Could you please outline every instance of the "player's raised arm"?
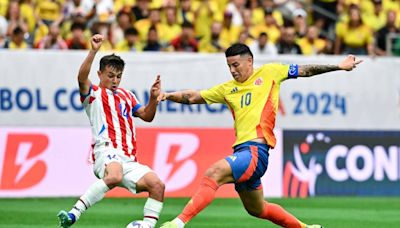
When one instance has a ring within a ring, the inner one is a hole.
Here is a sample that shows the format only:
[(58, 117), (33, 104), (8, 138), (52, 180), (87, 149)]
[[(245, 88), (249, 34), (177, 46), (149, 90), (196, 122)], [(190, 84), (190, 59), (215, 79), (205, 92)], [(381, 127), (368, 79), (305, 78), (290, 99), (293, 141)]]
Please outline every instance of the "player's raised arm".
[(183, 90), (185, 91), (168, 92), (160, 94), (160, 95), (158, 99), (160, 101), (168, 100), (173, 101), (178, 103), (189, 104), (203, 104), (207, 102), (202, 98), (201, 94), (200, 96), (200, 91), (192, 90)]
[(91, 49), (82, 64), (79, 70), (78, 77), (79, 86), (81, 94), (85, 94), (89, 93), (91, 82), (88, 78), (91, 66), (97, 52), (101, 46), (101, 45), (103, 41), (103, 36), (99, 34), (95, 34), (91, 39)]
[(353, 55), (348, 55), (343, 61), (336, 65), (322, 64), (321, 64), (299, 65), (299, 72), (298, 76), (301, 77), (307, 77), (333, 71), (342, 70), (350, 71), (354, 69), (356, 66), (362, 62), (362, 60), (357, 60), (355, 56)]
[(154, 118), (157, 109), (158, 101), (159, 103), (158, 97), (160, 96), (161, 86), (161, 80), (159, 75), (158, 75), (150, 90), (150, 98), (148, 104), (144, 107), (139, 108), (136, 112), (135, 115), (136, 116), (147, 122), (151, 122)]

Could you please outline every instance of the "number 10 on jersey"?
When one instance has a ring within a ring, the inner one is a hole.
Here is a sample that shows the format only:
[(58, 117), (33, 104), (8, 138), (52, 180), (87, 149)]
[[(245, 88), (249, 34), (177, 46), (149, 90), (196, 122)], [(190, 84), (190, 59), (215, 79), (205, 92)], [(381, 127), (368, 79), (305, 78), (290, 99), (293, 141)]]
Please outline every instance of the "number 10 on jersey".
[(243, 108), (245, 106), (249, 106), (251, 102), (251, 92), (249, 92), (241, 96), (241, 108)]

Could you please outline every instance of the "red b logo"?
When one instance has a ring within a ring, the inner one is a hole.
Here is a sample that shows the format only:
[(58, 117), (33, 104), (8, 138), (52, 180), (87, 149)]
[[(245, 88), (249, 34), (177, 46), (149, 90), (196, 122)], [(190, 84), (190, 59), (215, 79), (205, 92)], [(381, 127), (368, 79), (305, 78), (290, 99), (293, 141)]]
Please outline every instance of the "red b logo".
[(46, 135), (40, 134), (22, 134), (10, 133), (7, 138), (3, 162), (2, 177), (0, 183), (0, 189), (5, 190), (12, 190), (29, 188), (37, 184), (44, 178), (47, 168), (45, 162), (38, 159), (37, 157), (44, 152), (48, 145), (48, 139)]

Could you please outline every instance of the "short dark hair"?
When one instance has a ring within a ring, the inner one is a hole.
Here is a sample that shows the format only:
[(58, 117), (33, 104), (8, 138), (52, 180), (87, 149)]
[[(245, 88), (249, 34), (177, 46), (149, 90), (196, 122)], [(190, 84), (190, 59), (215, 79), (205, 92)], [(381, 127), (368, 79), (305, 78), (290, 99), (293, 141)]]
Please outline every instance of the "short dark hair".
[(71, 26), (70, 31), (73, 31), (77, 29), (84, 31), (86, 28), (85, 24), (78, 22), (73, 22), (73, 24)]
[(17, 35), (24, 34), (24, 30), (19, 26), (18, 26), (14, 28), (12, 32), (13, 35)]
[(107, 55), (102, 57), (100, 61), (100, 71), (102, 71), (107, 67), (105, 66), (109, 66), (117, 70), (123, 71), (125, 64), (124, 60), (121, 59), (121, 57), (114, 54), (110, 54), (112, 55)]
[(185, 20), (181, 25), (181, 28), (189, 28), (194, 29), (194, 25), (190, 22)]
[(225, 56), (228, 57), (239, 55), (242, 56), (247, 55), (251, 56), (252, 59), (253, 57), (253, 55), (250, 49), (247, 45), (240, 43), (236, 43), (231, 46), (225, 51)]
[(124, 34), (125, 36), (130, 35), (138, 36), (139, 34), (136, 28), (132, 27), (129, 27), (124, 30)]

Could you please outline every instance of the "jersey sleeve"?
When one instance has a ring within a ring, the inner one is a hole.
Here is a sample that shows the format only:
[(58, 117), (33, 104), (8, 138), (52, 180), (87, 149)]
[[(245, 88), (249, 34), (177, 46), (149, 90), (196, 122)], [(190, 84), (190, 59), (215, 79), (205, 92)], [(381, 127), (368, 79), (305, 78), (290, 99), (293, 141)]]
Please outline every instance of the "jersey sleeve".
[(90, 91), (86, 94), (84, 94), (80, 93), (80, 100), (82, 104), (84, 107), (89, 105), (92, 101), (94, 96), (94, 91), (98, 89), (99, 88), (95, 85), (91, 84), (89, 90)]
[(266, 64), (262, 67), (267, 73), (266, 75), (274, 77), (279, 83), (287, 79), (296, 78), (298, 77), (299, 69), (298, 64), (287, 64), (273, 63), (271, 64)]
[(132, 107), (132, 114), (133, 116), (135, 112), (141, 107), (142, 107), (142, 106), (136, 96), (133, 92), (129, 91), (130, 99), (131, 97)]
[(208, 103), (206, 104), (219, 103), (225, 103), (224, 90), (223, 84), (220, 84), (209, 89), (203, 90), (200, 91), (200, 94), (203, 99)]

